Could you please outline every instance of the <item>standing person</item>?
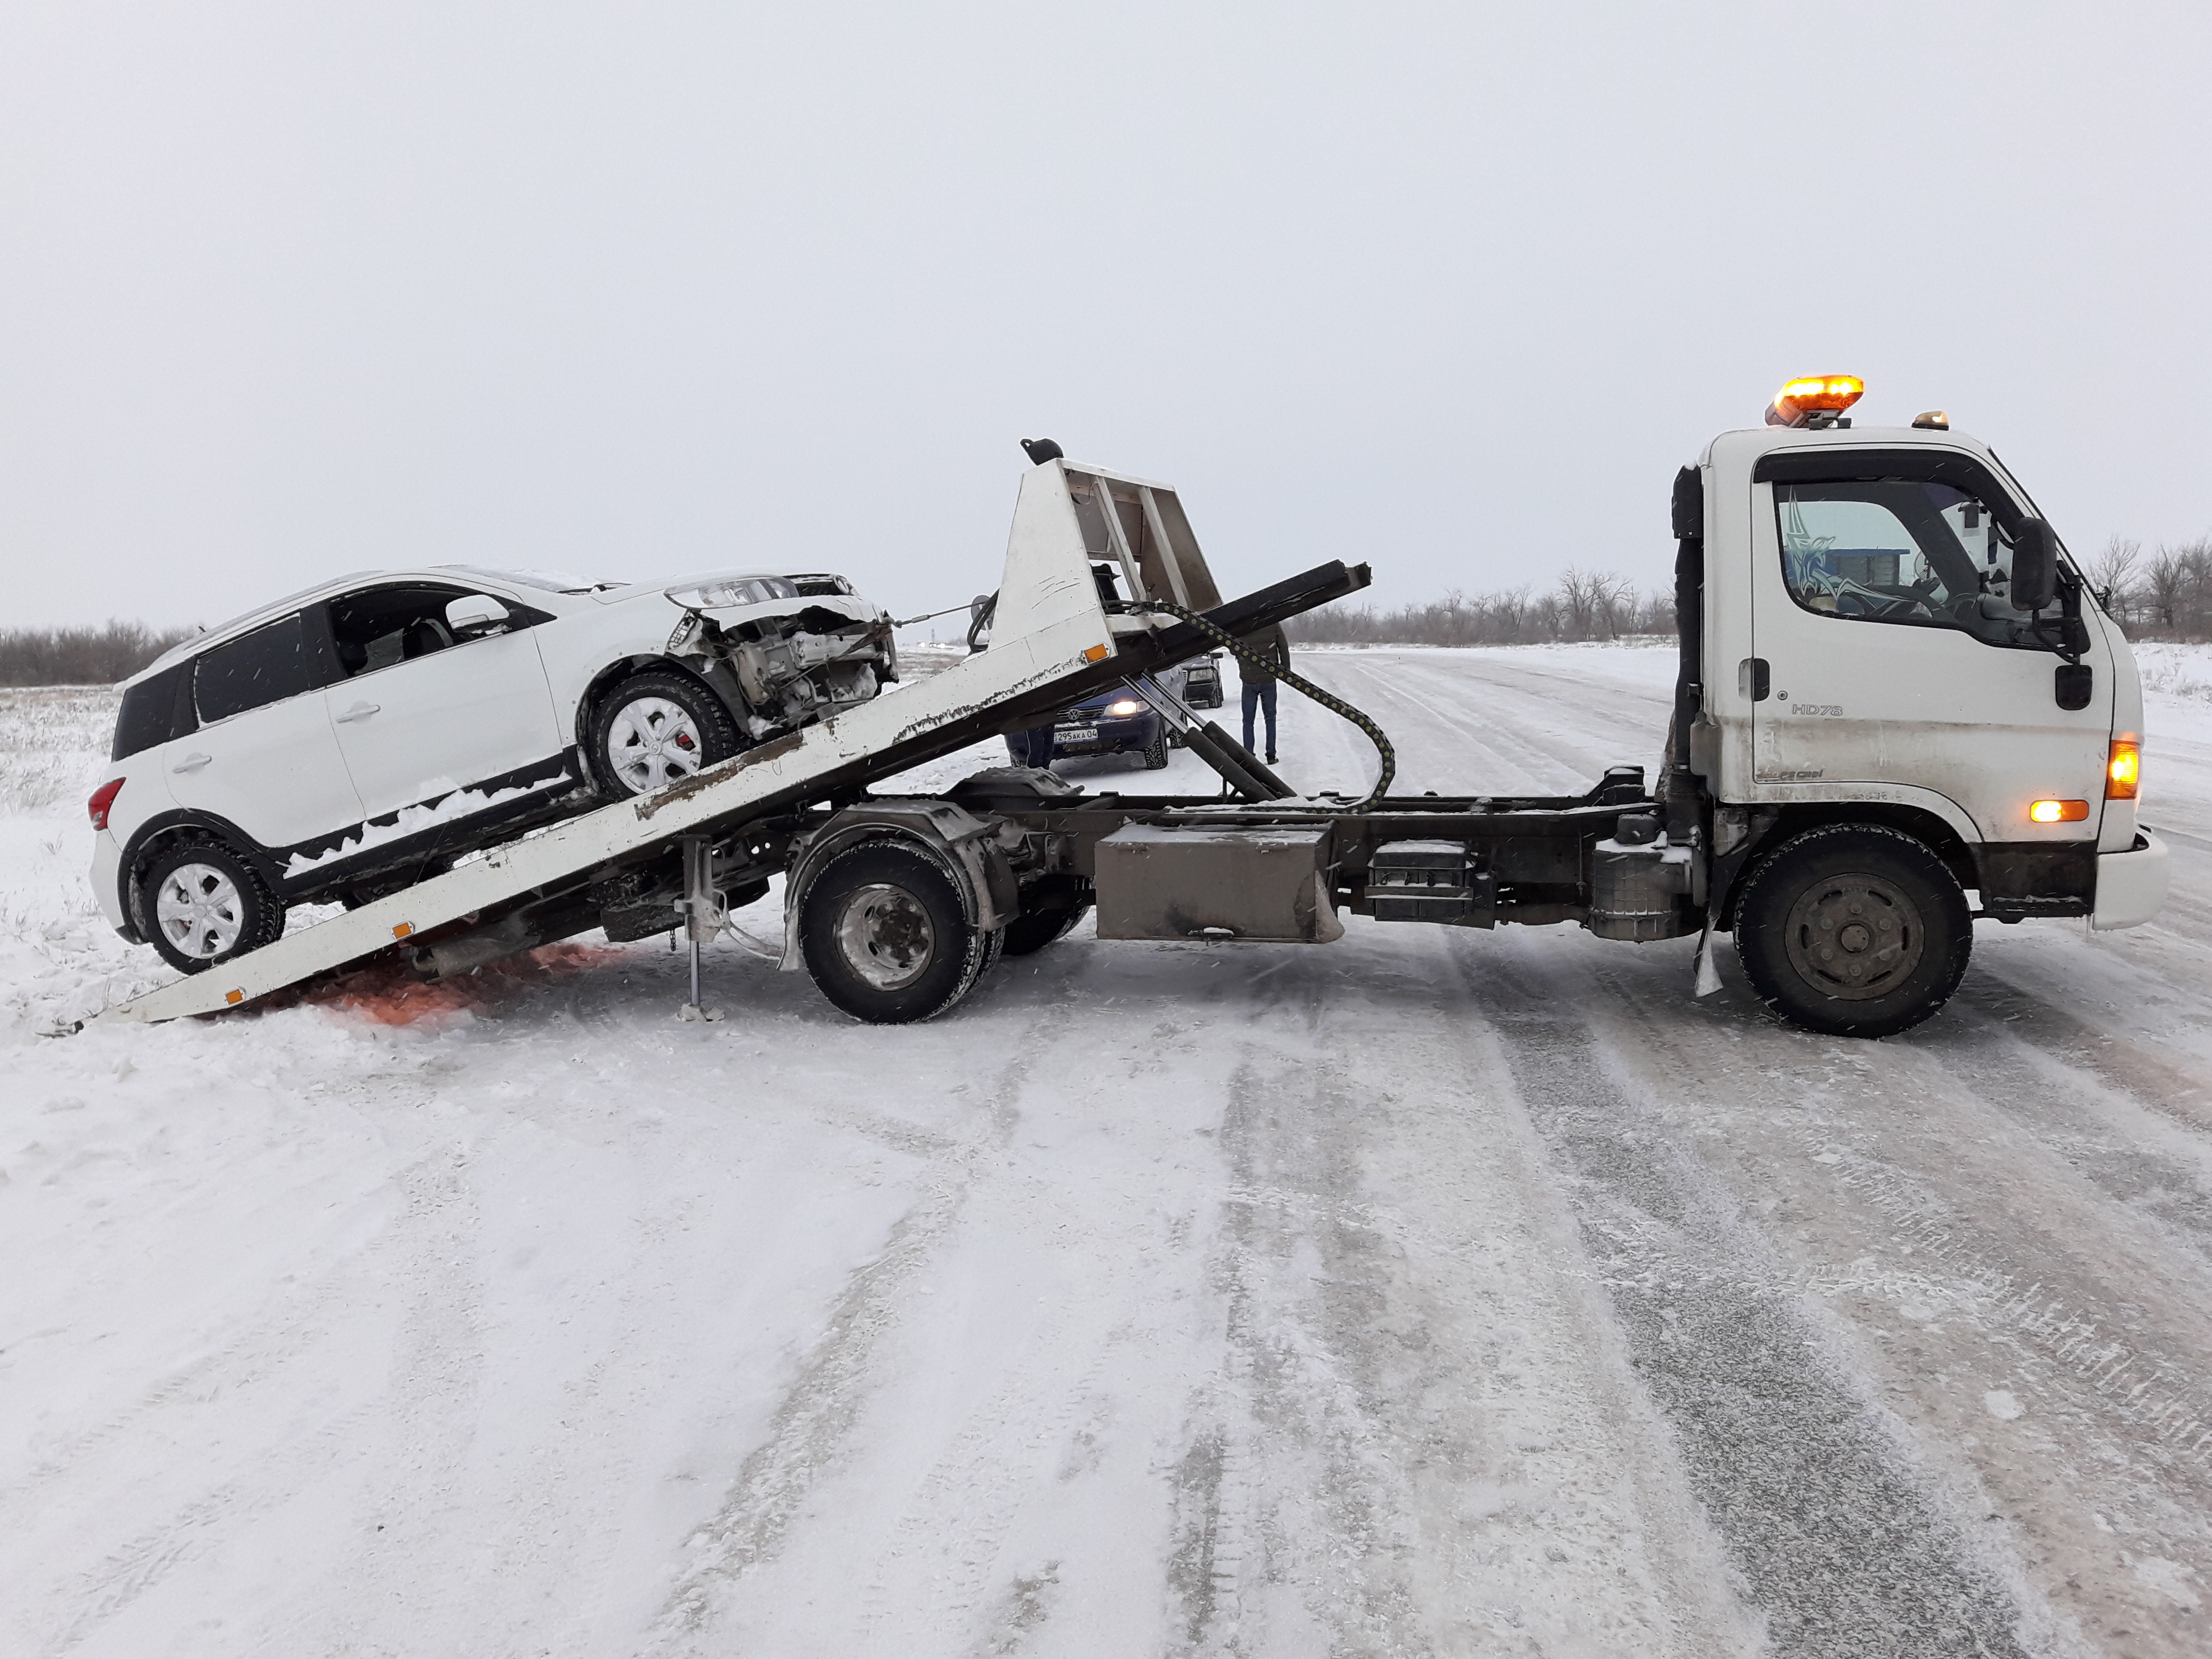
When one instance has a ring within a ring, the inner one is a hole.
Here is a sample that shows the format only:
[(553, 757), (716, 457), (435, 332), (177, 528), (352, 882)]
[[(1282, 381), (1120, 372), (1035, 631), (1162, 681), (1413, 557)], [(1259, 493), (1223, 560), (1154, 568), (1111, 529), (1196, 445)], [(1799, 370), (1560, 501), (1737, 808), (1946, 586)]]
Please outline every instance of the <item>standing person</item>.
[(1261, 659), (1265, 666), (1256, 666), (1240, 654), (1237, 656), (1242, 684), (1244, 747), (1255, 753), (1255, 709), (1264, 709), (1267, 739), (1266, 762), (1276, 763), (1278, 675), (1289, 668), (1289, 649), (1286, 637), (1279, 623), (1245, 637), (1239, 642)]
[(1049, 721), (1041, 726), (1004, 734), (1012, 763), (1017, 766), (1048, 769), (1054, 757), (1054, 725)]

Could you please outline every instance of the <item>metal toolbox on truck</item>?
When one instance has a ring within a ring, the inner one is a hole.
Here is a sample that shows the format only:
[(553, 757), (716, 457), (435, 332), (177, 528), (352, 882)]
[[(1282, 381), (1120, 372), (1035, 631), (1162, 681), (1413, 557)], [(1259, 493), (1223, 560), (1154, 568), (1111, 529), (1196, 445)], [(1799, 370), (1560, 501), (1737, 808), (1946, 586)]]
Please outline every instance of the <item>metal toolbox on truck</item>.
[(1329, 892), (1328, 826), (1249, 828), (1234, 826), (1129, 824), (1101, 839), (1096, 846), (1097, 937), (1112, 939), (1222, 939), (1307, 943), (1331, 942), (1343, 934)]

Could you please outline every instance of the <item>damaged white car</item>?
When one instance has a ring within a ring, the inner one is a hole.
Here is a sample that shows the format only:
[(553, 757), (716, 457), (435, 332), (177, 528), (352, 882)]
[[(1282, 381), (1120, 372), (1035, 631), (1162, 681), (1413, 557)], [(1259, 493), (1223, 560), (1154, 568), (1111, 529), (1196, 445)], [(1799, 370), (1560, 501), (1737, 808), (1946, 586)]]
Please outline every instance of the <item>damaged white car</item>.
[(649, 792), (744, 750), (869, 699), (898, 672), (890, 617), (835, 574), (726, 574), (627, 586), (460, 566), (350, 576), (255, 611), (174, 649), (125, 685), (108, 774), (89, 804), (95, 835), (94, 888), (112, 925), (191, 972), (278, 938), (290, 903), (366, 901), (438, 871), (460, 854), (612, 799)]

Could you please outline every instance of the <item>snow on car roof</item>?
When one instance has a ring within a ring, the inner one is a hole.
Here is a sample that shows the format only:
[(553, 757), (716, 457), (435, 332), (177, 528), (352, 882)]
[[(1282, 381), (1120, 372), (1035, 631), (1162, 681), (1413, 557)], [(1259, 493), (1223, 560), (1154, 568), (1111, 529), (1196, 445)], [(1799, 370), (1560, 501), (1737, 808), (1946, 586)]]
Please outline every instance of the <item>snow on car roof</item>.
[(121, 684), (127, 686), (171, 666), (228, 636), (240, 633), (265, 620), (281, 617), (291, 610), (362, 583), (440, 578), (449, 581), (467, 574), (556, 592), (591, 592), (591, 586), (574, 588), (551, 586), (551, 577), (535, 580), (522, 574), (459, 565), (410, 568), (355, 570), (249, 609), (214, 627), (204, 629), (167, 652)]
[(127, 687), (191, 655), (216, 637), (237, 632), (266, 617), (274, 617), (350, 583), (380, 574), (373, 571), (357, 571), (331, 579), (248, 610), (213, 628), (204, 629), (161, 654), (137, 674), (121, 683)]
[(466, 564), (436, 567), (441, 570), (472, 574), (556, 593), (582, 595), (616, 588), (624, 584), (582, 578), (566, 572), (523, 568), (480, 567)]

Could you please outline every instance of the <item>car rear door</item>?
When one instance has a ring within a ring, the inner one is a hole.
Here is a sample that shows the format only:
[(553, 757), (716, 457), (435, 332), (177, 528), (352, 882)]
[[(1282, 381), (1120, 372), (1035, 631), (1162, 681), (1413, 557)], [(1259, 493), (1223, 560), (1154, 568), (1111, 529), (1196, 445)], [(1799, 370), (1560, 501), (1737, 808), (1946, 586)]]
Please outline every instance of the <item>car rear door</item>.
[(318, 690), (321, 653), (307, 615), (295, 612), (204, 652), (192, 666), (192, 700), (199, 729), (167, 744), (161, 756), (170, 792), (177, 805), (226, 820), (271, 853), (326, 839), (360, 822), (362, 809)]
[(330, 601), (329, 614), (339, 675), (324, 696), (346, 766), (371, 823), (407, 815), (393, 825), (401, 834), (481, 811), (516, 792), (551, 787), (564, 775), (562, 743), (532, 624), (547, 618), (514, 599), (501, 598), (511, 615), (504, 630), (456, 638), (445, 622), (447, 605), (482, 589), (414, 580), (363, 587)]

